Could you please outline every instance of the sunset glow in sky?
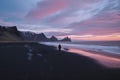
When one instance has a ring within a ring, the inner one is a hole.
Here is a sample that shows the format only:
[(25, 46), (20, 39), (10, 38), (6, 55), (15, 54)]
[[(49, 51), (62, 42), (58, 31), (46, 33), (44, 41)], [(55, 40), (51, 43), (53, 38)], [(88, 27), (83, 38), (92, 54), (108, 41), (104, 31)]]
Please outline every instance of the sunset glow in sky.
[(54, 35), (58, 37), (59, 38), (61, 38), (65, 36), (69, 36), (73, 40), (120, 40), (120, 0), (0, 0), (0, 25), (14, 26), (15, 25), (17, 26), (19, 30), (24, 31), (30, 31), (38, 33), (42, 33), (41, 32), (45, 33), (48, 37)]

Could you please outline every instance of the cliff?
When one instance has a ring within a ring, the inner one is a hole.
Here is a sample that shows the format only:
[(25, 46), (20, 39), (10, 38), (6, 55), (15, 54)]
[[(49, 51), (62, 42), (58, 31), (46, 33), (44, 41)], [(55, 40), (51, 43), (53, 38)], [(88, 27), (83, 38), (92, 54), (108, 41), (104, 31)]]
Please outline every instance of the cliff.
[(16, 26), (7, 27), (5, 26), (0, 26), (0, 41), (21, 41), (22, 39), (20, 36), (19, 31), (18, 31)]

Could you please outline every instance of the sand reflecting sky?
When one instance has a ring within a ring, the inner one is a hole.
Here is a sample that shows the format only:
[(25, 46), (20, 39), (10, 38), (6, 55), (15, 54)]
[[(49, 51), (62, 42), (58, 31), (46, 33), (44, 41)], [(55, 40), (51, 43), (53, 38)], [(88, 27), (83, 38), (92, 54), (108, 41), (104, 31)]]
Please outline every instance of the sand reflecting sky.
[(114, 68), (120, 68), (120, 58), (112, 57), (99, 54), (94, 54), (93, 52), (89, 52), (77, 49), (72, 49), (74, 48), (70, 49), (69, 48), (69, 52), (74, 52), (81, 55), (89, 57), (95, 60), (101, 64), (107, 67)]

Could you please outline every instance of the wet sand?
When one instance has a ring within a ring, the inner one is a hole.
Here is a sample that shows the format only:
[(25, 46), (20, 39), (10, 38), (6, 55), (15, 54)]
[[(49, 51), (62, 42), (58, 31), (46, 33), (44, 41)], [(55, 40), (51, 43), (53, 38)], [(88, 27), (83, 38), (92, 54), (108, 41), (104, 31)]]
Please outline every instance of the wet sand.
[(51, 46), (46, 46), (41, 44), (35, 43), (0, 43), (0, 80), (119, 80), (120, 78), (120, 68), (108, 68), (103, 66), (97, 62), (96, 61), (96, 60), (90, 58), (82, 55), (69, 52), (61, 51), (56, 50), (56, 48)]
[(88, 57), (92, 59), (97, 60), (95, 61), (102, 65), (109, 68), (120, 68), (120, 56), (111, 54), (109, 53), (101, 52), (86, 50), (78, 49), (71, 48), (67, 50), (69, 51), (67, 52), (73, 52), (78, 54), (81, 55)]

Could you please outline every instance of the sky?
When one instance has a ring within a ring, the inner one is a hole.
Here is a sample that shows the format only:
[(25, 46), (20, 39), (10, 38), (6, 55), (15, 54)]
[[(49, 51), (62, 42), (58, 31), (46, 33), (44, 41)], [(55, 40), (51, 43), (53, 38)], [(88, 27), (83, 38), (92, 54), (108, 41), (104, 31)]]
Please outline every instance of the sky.
[(22, 31), (31, 31), (37, 33), (41, 33), (41, 32), (45, 33), (48, 37), (53, 35), (59, 38), (62, 38), (66, 36), (70, 37), (73, 40), (120, 40), (120, 0), (0, 0), (0, 25), (7, 26), (17, 26), (18, 29)]

